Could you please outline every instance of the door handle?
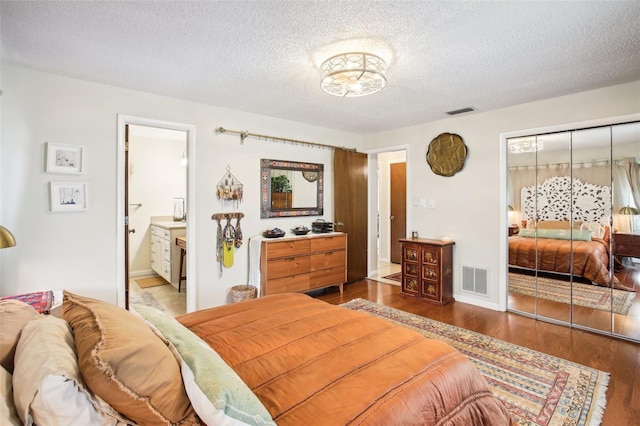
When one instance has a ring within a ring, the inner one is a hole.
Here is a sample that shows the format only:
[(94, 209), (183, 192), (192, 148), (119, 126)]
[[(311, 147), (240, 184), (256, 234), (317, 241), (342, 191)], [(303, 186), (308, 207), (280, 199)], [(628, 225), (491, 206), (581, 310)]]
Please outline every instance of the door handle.
[(135, 229), (131, 229), (128, 231), (131, 235), (131, 233), (135, 233), (137, 231)]
[(393, 215), (391, 215), (390, 218), (390, 220), (395, 220), (395, 216)]
[(344, 226), (344, 223), (340, 222), (335, 222), (335, 224), (333, 225), (338, 226)]

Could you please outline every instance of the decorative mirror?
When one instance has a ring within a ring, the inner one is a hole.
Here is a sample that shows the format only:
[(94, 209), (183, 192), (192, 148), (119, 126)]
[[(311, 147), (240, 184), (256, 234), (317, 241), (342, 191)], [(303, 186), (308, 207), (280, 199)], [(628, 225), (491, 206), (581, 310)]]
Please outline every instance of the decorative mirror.
[(277, 160), (261, 159), (261, 218), (301, 216), (318, 216), (323, 215), (323, 164), (307, 163)]

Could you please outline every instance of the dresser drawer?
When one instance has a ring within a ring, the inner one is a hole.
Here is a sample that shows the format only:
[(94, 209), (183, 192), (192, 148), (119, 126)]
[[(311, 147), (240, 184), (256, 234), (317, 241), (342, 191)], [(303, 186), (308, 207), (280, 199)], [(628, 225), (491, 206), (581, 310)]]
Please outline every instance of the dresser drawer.
[(337, 236), (318, 238), (311, 238), (310, 241), (311, 244), (310, 249), (311, 252), (329, 251), (332, 250), (345, 249), (346, 236), (342, 235), (337, 235)]
[(151, 225), (151, 235), (154, 235), (165, 239), (169, 239), (171, 235), (171, 234), (170, 230), (153, 225)]
[(310, 243), (308, 239), (300, 239), (298, 240), (291, 240), (275, 242), (269, 242), (266, 246), (266, 259), (273, 259), (286, 256), (289, 257), (302, 254), (309, 254)]
[(333, 284), (340, 284), (344, 283), (345, 279), (345, 271), (344, 267), (338, 267), (334, 268), (311, 272), (310, 277), (310, 287), (311, 289), (323, 287)]
[(331, 268), (336, 267), (340, 267), (344, 268), (346, 263), (345, 250), (340, 250), (338, 251), (333, 251), (311, 255), (310, 270), (313, 271)]
[(306, 274), (295, 275), (266, 281), (266, 294), (271, 294), (295, 292), (302, 292), (310, 290), (310, 273), (304, 273)]
[(268, 268), (266, 276), (267, 280), (294, 275), (296, 275), (309, 272), (310, 264), (310, 260), (309, 256), (304, 256), (300, 257), (288, 257), (269, 261)]

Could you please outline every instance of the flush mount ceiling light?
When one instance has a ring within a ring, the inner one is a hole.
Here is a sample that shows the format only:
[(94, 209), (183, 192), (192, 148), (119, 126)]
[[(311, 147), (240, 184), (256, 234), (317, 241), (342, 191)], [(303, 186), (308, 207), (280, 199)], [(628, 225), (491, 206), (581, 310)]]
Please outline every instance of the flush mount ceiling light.
[(351, 52), (334, 56), (326, 60), (321, 66), (322, 73), (321, 86), (322, 90), (334, 96), (347, 97), (356, 97), (368, 95), (375, 93), (383, 89), (386, 84), (386, 64), (383, 59), (373, 54), (360, 52)]
[(509, 152), (514, 154), (535, 152), (543, 149), (543, 142), (541, 139), (529, 138), (525, 139), (513, 140), (508, 143)]

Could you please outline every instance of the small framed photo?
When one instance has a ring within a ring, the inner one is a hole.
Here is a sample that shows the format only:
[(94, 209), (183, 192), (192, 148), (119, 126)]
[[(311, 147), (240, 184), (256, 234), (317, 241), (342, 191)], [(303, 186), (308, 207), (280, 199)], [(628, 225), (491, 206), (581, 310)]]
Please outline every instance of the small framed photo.
[(46, 171), (52, 173), (80, 174), (83, 173), (83, 147), (74, 145), (59, 144), (47, 143), (46, 144)]
[(87, 184), (83, 182), (50, 182), (50, 193), (51, 211), (54, 212), (79, 211), (87, 210), (88, 206), (87, 188)]

